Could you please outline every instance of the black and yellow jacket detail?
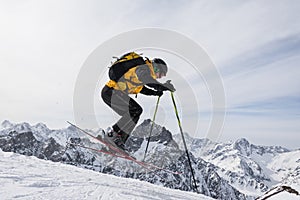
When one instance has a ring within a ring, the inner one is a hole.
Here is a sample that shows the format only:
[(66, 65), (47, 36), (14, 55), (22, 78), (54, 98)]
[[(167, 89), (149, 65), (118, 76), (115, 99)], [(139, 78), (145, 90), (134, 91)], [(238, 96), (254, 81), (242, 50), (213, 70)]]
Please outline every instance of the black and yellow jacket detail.
[(145, 64), (136, 66), (129, 69), (122, 77), (117, 80), (112, 80), (112, 79), (106, 83), (107, 86), (116, 90), (123, 91), (124, 93), (131, 94), (136, 94), (140, 93), (143, 89), (145, 85), (150, 84), (157, 84), (156, 77), (151, 61), (147, 60), (146, 59)]

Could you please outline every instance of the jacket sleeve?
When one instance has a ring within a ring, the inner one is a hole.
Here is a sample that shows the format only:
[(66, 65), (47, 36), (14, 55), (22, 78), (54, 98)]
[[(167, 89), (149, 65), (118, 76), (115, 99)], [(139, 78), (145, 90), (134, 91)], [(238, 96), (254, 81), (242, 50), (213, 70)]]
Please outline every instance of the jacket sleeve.
[(163, 91), (168, 90), (163, 84), (159, 82), (151, 76), (151, 73), (149, 68), (147, 67), (149, 66), (141, 65), (143, 66), (139, 66), (136, 70), (136, 74), (139, 80), (143, 82), (146, 85), (154, 89), (159, 91)]

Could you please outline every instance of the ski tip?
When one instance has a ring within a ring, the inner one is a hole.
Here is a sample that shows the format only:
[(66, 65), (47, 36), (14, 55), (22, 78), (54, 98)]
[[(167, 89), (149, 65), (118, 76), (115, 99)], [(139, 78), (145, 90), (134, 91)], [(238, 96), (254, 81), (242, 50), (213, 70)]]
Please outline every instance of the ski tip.
[(73, 126), (75, 125), (69, 121), (66, 121), (67, 123)]

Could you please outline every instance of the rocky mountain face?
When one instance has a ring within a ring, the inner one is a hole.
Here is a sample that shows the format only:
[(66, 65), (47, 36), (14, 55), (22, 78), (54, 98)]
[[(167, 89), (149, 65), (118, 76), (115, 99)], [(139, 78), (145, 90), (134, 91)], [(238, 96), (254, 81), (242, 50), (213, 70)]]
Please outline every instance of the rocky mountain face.
[[(243, 193), (250, 196), (258, 196), (263, 194), (279, 183), (293, 184), (300, 184), (299, 167), (300, 169), (300, 150), (294, 150), (292, 151), (280, 146), (262, 146), (251, 144), (244, 138), (238, 140), (234, 142), (226, 143), (217, 143), (204, 139), (195, 139), (186, 134), (185, 137), (192, 153), (197, 157), (200, 157), (207, 162), (214, 164), (218, 168), (217, 173), (226, 180), (227, 180), (229, 184)], [(174, 138), (180, 146), (182, 146), (181, 137), (180, 135), (175, 135)]]
[[(9, 151), (48, 160), (70, 164), (104, 173), (113, 174), (118, 176), (134, 178), (171, 188), (189, 191), (194, 191), (191, 177), (191, 173), (186, 154), (182, 147), (181, 135), (173, 135), (165, 128), (155, 124), (153, 130), (150, 140), (146, 162), (150, 162), (170, 170), (183, 172), (177, 176), (163, 171), (150, 172), (132, 162), (122, 159), (99, 153), (86, 149), (74, 146), (66, 146), (67, 141), (80, 144), (98, 149), (105, 149), (105, 146), (100, 144), (79, 131), (72, 127), (58, 130), (49, 130), (46, 125), (40, 123), (32, 127), (29, 123), (13, 124), (8, 121), (4, 121), (1, 126), (0, 133), (0, 148), (4, 151)], [(253, 199), (266, 191), (272, 186), (282, 181), (299, 181), (300, 155), (300, 151), (293, 151), (280, 147), (268, 147), (258, 146), (251, 144), (245, 139), (241, 139), (233, 143), (217, 143), (204, 139), (195, 139), (186, 134), (185, 138), (187, 142), (199, 192), (208, 196), (218, 199)], [(135, 157), (140, 160), (143, 158), (151, 125), (151, 120), (145, 120), (142, 124), (137, 127), (129, 139), (128, 142)], [(102, 129), (94, 131), (89, 131), (94, 134), (100, 133)], [(281, 164), (288, 159), (289, 163), (285, 165)], [(294, 161), (298, 156), (298, 160)]]

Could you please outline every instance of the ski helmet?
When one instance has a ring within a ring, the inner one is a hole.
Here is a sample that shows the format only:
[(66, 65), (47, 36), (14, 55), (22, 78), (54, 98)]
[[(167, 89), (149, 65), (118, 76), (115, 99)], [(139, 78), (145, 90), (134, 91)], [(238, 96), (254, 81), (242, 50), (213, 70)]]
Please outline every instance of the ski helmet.
[(158, 58), (154, 58), (152, 61), (152, 64), (155, 72), (156, 72), (166, 75), (168, 70), (167, 65), (162, 59)]

